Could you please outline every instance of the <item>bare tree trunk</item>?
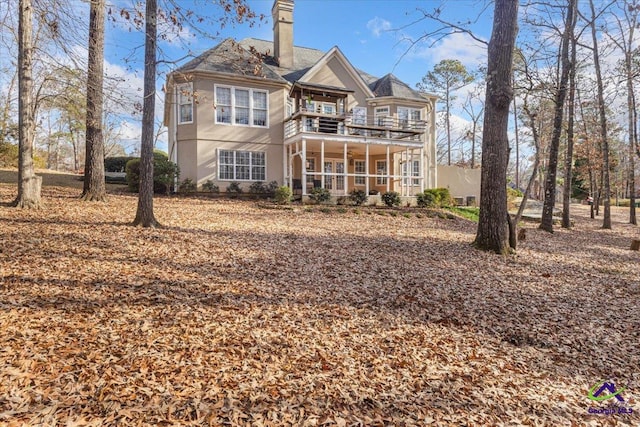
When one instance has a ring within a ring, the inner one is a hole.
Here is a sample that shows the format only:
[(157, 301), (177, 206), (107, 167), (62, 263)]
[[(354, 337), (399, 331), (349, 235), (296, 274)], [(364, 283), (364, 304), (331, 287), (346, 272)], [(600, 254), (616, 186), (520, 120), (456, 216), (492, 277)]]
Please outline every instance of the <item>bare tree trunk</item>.
[(86, 144), (84, 186), (81, 198), (86, 201), (106, 201), (106, 196), (104, 162), (104, 146), (102, 126), (103, 114), (103, 85), (105, 0), (92, 0), (90, 6), (90, 15), (88, 53), (87, 91), (86, 110)]
[(577, 0), (569, 0), (565, 29), (562, 36), (560, 60), (561, 62), (561, 72), (560, 79), (554, 102), (555, 108), (552, 139), (550, 144), (548, 169), (546, 174), (544, 196), (544, 201), (542, 215), (542, 220), (539, 228), (549, 232), (553, 232), (553, 213), (555, 205), (556, 189), (556, 181), (559, 147), (562, 130), (563, 113), (569, 77), (569, 72), (571, 65), (569, 57), (569, 45), (574, 36), (575, 17)]
[[(573, 159), (574, 137), (575, 100), (576, 84), (575, 80), (576, 70), (577, 38), (572, 33), (571, 44), (571, 62), (569, 74), (569, 96), (568, 115), (567, 138), (567, 144), (565, 162), (565, 177), (563, 195), (562, 228), (571, 228), (571, 217), (570, 212), (572, 185), (573, 177), (572, 173)], [(577, 12), (574, 16), (574, 20), (577, 20)], [(572, 26), (575, 27), (575, 22)]]
[(482, 153), (480, 215), (474, 244), (478, 248), (504, 254), (509, 252), (509, 234), (506, 183), (506, 176), (509, 157), (509, 141), (507, 133), (510, 103), (513, 95), (512, 79), (513, 54), (517, 32), (518, 1), (510, 0), (496, 0), (492, 33), (488, 48), (487, 81)]
[(18, 70), (19, 92), (19, 152), (18, 175), (18, 195), (13, 204), (19, 208), (37, 209), (41, 207), (41, 190), (42, 178), (35, 175), (33, 160), (33, 143), (35, 128), (33, 97), (32, 62), (33, 55), (32, 36), (32, 7), (31, 0), (19, 0), (19, 33)]
[(447, 92), (446, 109), (445, 107), (446, 113), (445, 122), (447, 130), (447, 165), (450, 166), (451, 164), (451, 139), (450, 116), (450, 105), (449, 94), (450, 90), (447, 86)]
[(514, 123), (515, 145), (515, 181), (516, 189), (520, 190), (520, 173), (519, 166), (520, 168), (519, 149), (519, 145), (518, 122), (516, 98), (514, 95), (513, 100), (513, 113)]
[(535, 116), (529, 110), (525, 100), (524, 110), (530, 120), (530, 127), (532, 131), (535, 151), (535, 155), (532, 173), (529, 179), (527, 186), (523, 195), (523, 198), (513, 222), (516, 224), (520, 221), (525, 208), (538, 172), (540, 161), (540, 147), (539, 136), (535, 122)]
[(593, 43), (594, 61), (597, 83), (598, 100), (600, 117), (601, 139), (602, 137), (603, 173), (602, 177), (603, 181), (601, 187), (604, 192), (604, 211), (603, 224), (602, 228), (607, 229), (611, 229), (610, 191), (609, 148), (607, 130), (607, 125), (606, 110), (604, 102), (604, 93), (600, 63), (596, 29), (595, 25), (596, 15), (593, 0), (590, 0), (591, 18), (592, 19), (590, 23)]
[(145, 43), (144, 99), (143, 104), (140, 174), (139, 196), (136, 216), (133, 223), (134, 226), (151, 227), (159, 227), (160, 225), (155, 218), (153, 208), (153, 147), (155, 103), (156, 54), (157, 36), (157, 0), (146, 0)]

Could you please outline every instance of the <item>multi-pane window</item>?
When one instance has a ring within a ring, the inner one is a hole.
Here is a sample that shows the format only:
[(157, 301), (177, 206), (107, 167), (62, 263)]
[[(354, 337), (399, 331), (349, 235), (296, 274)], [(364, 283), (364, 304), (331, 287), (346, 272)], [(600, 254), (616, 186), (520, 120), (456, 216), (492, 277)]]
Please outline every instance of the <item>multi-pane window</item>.
[[(356, 175), (365, 175), (366, 173), (366, 162), (363, 160), (355, 160), (354, 163), (354, 171)], [(355, 176), (354, 181), (355, 185), (361, 185), (361, 186), (366, 184), (366, 177), (364, 176)]]
[(180, 85), (178, 88), (177, 101), (179, 109), (179, 113), (178, 122), (180, 124), (193, 122), (193, 92), (192, 87), (189, 83), (185, 85)]
[(375, 125), (378, 126), (386, 126), (391, 123), (389, 123), (389, 107), (379, 107), (375, 108)]
[(367, 108), (365, 107), (354, 107), (353, 110), (353, 124), (360, 125), (366, 125), (367, 123), (366, 116), (367, 112)]
[[(414, 160), (411, 162), (405, 162), (402, 164), (403, 176), (410, 176), (414, 177), (411, 185), (416, 186), (420, 186), (420, 179), (419, 181), (420, 173), (420, 160)], [(403, 182), (406, 186), (408, 183), (408, 178), (404, 178)], [(411, 166), (411, 170), (407, 171), (407, 166)]]
[(268, 92), (260, 90), (220, 86), (216, 86), (215, 91), (216, 123), (264, 127), (268, 127)]
[(267, 93), (259, 91), (253, 91), (253, 126), (267, 126)]
[(264, 152), (237, 151), (229, 150), (221, 150), (218, 152), (219, 168), (219, 180), (226, 180), (249, 181), (266, 181), (266, 160)]
[(419, 109), (404, 107), (398, 107), (398, 119), (400, 127), (411, 128), (415, 128), (421, 119), (421, 110)]
[[(376, 167), (377, 175), (386, 175), (387, 173), (387, 164), (386, 160), (380, 160), (376, 161)], [(387, 183), (387, 178), (385, 177), (378, 176), (376, 179), (376, 184), (379, 185), (386, 185)]]
[(215, 92), (216, 94), (216, 99), (215, 103), (216, 107), (216, 123), (231, 123), (232, 107), (231, 88), (225, 87), (217, 87)]

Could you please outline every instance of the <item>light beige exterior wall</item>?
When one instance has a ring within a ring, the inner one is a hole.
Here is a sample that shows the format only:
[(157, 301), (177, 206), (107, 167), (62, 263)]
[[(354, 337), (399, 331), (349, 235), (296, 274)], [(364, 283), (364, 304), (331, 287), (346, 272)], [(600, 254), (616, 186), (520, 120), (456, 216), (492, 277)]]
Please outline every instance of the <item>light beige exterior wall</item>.
[(438, 187), (443, 188), (448, 188), (452, 197), (463, 197), (466, 205), (467, 197), (474, 196), (477, 204), (480, 199), (481, 169), (473, 169), (463, 168), (456, 166), (438, 165)]
[[(252, 80), (240, 81), (233, 79), (210, 79), (196, 76), (192, 84), (197, 100), (193, 106), (193, 124), (177, 124), (177, 162), (181, 171), (180, 180), (190, 178), (200, 186), (207, 180), (213, 180), (223, 192), (231, 181), (222, 181), (218, 179), (218, 151), (222, 149), (266, 152), (266, 177), (265, 182), (276, 181), (281, 185), (283, 180), (283, 144), (284, 134), (283, 123), (287, 93), (283, 86), (275, 86)], [(268, 120), (268, 128), (260, 127), (219, 124), (215, 123), (216, 110), (214, 104), (215, 99), (214, 95), (216, 85), (229, 86), (241, 88), (267, 90), (269, 103)], [(252, 182), (240, 182), (242, 187), (248, 187)]]
[[(356, 106), (360, 106), (367, 107), (367, 95), (361, 87), (362, 83), (358, 82), (347, 70), (338, 58), (334, 56), (327, 62), (326, 66), (321, 68), (309, 78), (308, 82), (323, 85), (348, 88), (355, 91), (354, 93), (349, 95), (348, 102), (348, 111)], [(366, 114), (373, 114), (369, 110)]]

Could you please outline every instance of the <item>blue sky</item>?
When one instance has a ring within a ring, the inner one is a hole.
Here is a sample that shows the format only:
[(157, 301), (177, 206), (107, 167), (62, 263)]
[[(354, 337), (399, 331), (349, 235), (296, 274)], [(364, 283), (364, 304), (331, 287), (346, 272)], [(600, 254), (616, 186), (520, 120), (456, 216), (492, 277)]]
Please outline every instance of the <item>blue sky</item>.
[[(476, 20), (486, 1), (482, 0), (459, 0), (446, 2), (446, 7), (441, 1), (377, 0), (297, 0), (294, 7), (294, 44), (326, 51), (337, 44), (354, 66), (376, 76), (382, 76), (391, 72), (413, 87), (440, 60), (453, 58), (461, 60), (470, 70), (486, 62), (484, 47), (465, 35), (452, 35), (439, 40), (428, 38), (410, 49), (407, 40), (415, 39), (437, 28), (436, 23), (425, 20), (409, 25), (424, 16), (418, 9), (431, 11), (440, 7), (444, 17), (452, 21)], [(188, 28), (183, 29), (180, 41), (172, 37), (160, 44), (165, 59), (176, 60), (183, 57), (189, 51), (198, 54), (214, 46), (224, 38), (231, 37), (239, 40), (248, 37), (272, 40), (271, 8), (274, 0), (249, 0), (248, 4), (256, 14), (265, 14), (265, 20), (257, 23), (252, 27), (246, 24), (225, 27), (221, 30), (212, 26), (208, 28), (210, 33), (220, 32), (217, 37), (205, 37)], [(143, 42), (141, 33), (118, 23), (112, 23), (107, 27), (106, 50), (107, 71), (124, 78), (123, 86), (131, 86), (126, 90), (132, 95), (141, 97)], [(490, 38), (492, 8), (488, 9), (473, 28), (476, 34), (486, 40)], [(130, 141), (127, 145), (133, 145), (140, 129), (135, 120), (125, 125), (124, 138)], [(213, 17), (217, 12), (214, 8), (204, 9), (200, 7), (199, 12)], [(196, 8), (196, 1), (178, 1), (185, 8)], [(162, 98), (159, 98), (157, 116), (161, 115)], [(117, 2), (111, 11), (118, 13), (121, 3)], [(162, 85), (164, 78), (162, 74), (158, 80), (158, 87)], [(166, 146), (163, 140), (159, 147)]]

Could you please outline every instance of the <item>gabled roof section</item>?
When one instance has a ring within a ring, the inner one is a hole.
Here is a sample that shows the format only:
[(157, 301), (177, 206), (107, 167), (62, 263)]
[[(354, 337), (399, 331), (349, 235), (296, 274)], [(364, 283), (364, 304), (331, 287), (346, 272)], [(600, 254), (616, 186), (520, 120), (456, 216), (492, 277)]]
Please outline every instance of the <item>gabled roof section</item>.
[(366, 95), (373, 97), (374, 95), (369, 86), (365, 81), (360, 73), (353, 66), (342, 52), (336, 45), (329, 51), (298, 79), (303, 82), (308, 82), (313, 76), (317, 72), (329, 62), (334, 57), (338, 59), (349, 73), (351, 74), (355, 81), (359, 84)]
[(284, 82), (285, 80), (266, 63), (260, 59), (260, 55), (246, 48), (242, 44), (235, 42), (232, 38), (227, 38), (215, 47), (205, 52), (177, 69), (174, 73), (203, 72), (213, 72), (258, 78), (264, 78)]
[(425, 101), (427, 98), (420, 93), (412, 88), (392, 74), (390, 73), (370, 84), (370, 88), (376, 97), (392, 97)]

